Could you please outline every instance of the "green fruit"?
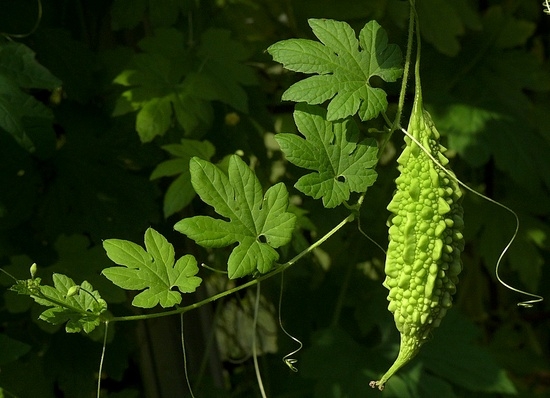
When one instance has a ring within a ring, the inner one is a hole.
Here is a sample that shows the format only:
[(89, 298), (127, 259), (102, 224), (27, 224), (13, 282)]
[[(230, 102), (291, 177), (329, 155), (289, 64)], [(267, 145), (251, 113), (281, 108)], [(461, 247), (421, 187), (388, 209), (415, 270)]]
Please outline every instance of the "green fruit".
[[(394, 315), (395, 324), (401, 335), (400, 351), (396, 360), (387, 372), (377, 381), (371, 382), (371, 386), (382, 389), (389, 378), (416, 355), (421, 347), (430, 337), (433, 329), (437, 327), (452, 304), (452, 297), (455, 292), (462, 266), (460, 255), (464, 247), (463, 230), (463, 210), (461, 204), (462, 192), (451, 171), (446, 172), (434, 162), (426, 152), (410, 138), (406, 136), (404, 149), (398, 160), (400, 174), (396, 181), (396, 192), (387, 208), (392, 214), (389, 220), (389, 243), (385, 267), (386, 278), (383, 285), (389, 289), (389, 309)], [(440, 135), (436, 129), (428, 112), (423, 109), (421, 90), (418, 79), (413, 110), (407, 131), (444, 167), (449, 163), (444, 154), (445, 148), (439, 143)]]

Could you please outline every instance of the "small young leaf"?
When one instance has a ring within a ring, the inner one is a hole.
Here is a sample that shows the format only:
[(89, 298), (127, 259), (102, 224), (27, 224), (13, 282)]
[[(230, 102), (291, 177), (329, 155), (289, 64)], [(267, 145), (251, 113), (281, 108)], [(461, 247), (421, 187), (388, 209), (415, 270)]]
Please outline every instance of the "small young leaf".
[[(151, 308), (159, 304), (164, 308), (173, 306), (181, 302), (181, 293), (191, 293), (200, 285), (202, 279), (194, 275), (198, 272), (197, 262), (192, 255), (185, 255), (174, 262), (174, 247), (167, 241), (165, 237), (150, 227), (145, 234), (145, 249), (134, 243), (125, 240), (113, 239), (105, 240), (103, 244), (109, 259), (122, 266), (106, 268), (102, 271), (103, 275), (119, 287), (129, 290), (145, 290), (137, 295), (133, 300), (132, 305), (143, 308)], [(178, 287), (180, 292), (171, 289)]]
[(195, 196), (195, 192), (191, 183), (191, 177), (189, 169), (189, 164), (190, 160), (193, 156), (197, 156), (208, 161), (214, 155), (215, 151), (215, 147), (208, 141), (201, 141), (186, 139), (182, 139), (180, 144), (165, 145), (162, 148), (177, 158), (161, 162), (153, 171), (151, 175), (151, 180), (169, 176), (178, 176), (170, 185), (164, 197), (164, 215), (166, 218), (187, 206)]
[(92, 285), (84, 280), (78, 287), (71, 278), (61, 274), (53, 273), (52, 278), (55, 286), (40, 285), (40, 278), (36, 278), (25, 281), (18, 281), (11, 289), (20, 294), (30, 295), (39, 305), (53, 307), (43, 311), (39, 318), (54, 325), (66, 323), (65, 329), (69, 333), (74, 333), (82, 331), (86, 333), (90, 333), (101, 323), (100, 315), (107, 310), (107, 304), (101, 297), (98, 291), (94, 291)]
[(402, 75), (401, 52), (398, 46), (394, 44), (388, 45), (388, 38), (386, 33), (376, 21), (369, 21), (360, 32), (358, 41), (353, 30), (347, 23), (326, 19), (310, 19), (309, 24), (321, 43), (304, 39), (293, 39), (281, 41), (270, 46), (267, 51), (273, 56), (274, 60), (281, 63), (289, 70), (310, 74), (317, 73), (318, 75), (307, 78), (291, 86), (283, 95), (282, 99), (311, 104), (320, 104), (329, 100), (327, 120), (338, 120), (359, 112), (361, 119), (365, 121), (373, 118), (386, 109), (388, 104), (384, 90), (371, 86), (370, 78), (377, 76), (388, 82), (396, 81)]
[(294, 118), (299, 131), (304, 135), (305, 139), (294, 134), (286, 133), (278, 134), (275, 138), (289, 161), (297, 166), (316, 171), (300, 178), (295, 185), (298, 190), (316, 199), (322, 198), (324, 207), (332, 208), (349, 199), (350, 192), (363, 192), (375, 182), (377, 175), (373, 168), (377, 165), (377, 146), (374, 139), (366, 139), (358, 142), (359, 131), (353, 120), (348, 118), (342, 121), (334, 122), (326, 121), (326, 111), (320, 107), (302, 104), (298, 104), (294, 113)]
[(230, 278), (237, 278), (253, 273), (256, 269), (262, 273), (268, 272), (279, 257), (275, 249), (286, 244), (290, 241), (296, 220), (296, 216), (288, 211), (288, 193), (284, 184), (280, 183), (270, 187), (262, 198), (262, 189), (260, 183), (252, 170), (235, 154), (229, 158), (228, 175), (218, 167), (209, 162), (196, 157), (192, 158), (190, 165), (192, 183), (195, 190), (204, 202), (214, 207), (217, 213), (231, 221), (226, 221), (205, 216), (197, 216), (181, 220), (173, 228), (205, 247), (223, 247), (238, 242), (228, 260), (228, 273)]

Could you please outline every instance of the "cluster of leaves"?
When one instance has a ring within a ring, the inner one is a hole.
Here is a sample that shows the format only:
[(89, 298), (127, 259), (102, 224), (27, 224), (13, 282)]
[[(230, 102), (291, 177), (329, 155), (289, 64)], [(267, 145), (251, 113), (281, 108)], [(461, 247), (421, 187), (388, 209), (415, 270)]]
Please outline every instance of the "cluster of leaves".
[(36, 270), (36, 264), (32, 264), (31, 269), (31, 279), (17, 281), (10, 289), (18, 294), (30, 296), (37, 303), (43, 306), (53, 307), (40, 313), (39, 319), (55, 325), (66, 323), (65, 331), (69, 333), (83, 332), (90, 333), (101, 323), (100, 317), (107, 309), (107, 304), (89, 282), (85, 281), (80, 285), (76, 285), (72, 279), (64, 275), (54, 273), (52, 277), (54, 286), (41, 285), (41, 278), (34, 277)]
[[(229, 279), (253, 277), (278, 269), (282, 261), (301, 250), (348, 215), (355, 198), (368, 190), (359, 220), (377, 242), (385, 242), (385, 208), (393, 189), (392, 142), (379, 154), (377, 140), (368, 131), (379, 131), (395, 107), (396, 82), (402, 74), (401, 49), (404, 42), (408, 3), (396, 0), (368, 2), (319, 0), (183, 1), (116, 0), (67, 6), (60, 17), (55, 4), (44, 4), (43, 18), (35, 35), (23, 40), (2, 39), (0, 47), (0, 154), (6, 162), (0, 173), (0, 203), (0, 258), (9, 274), (22, 276), (34, 260), (43, 265), (40, 276), (17, 282), (1, 299), (0, 394), (53, 397), (57, 390), (68, 396), (89, 396), (94, 389), (100, 325), (132, 310), (180, 307), (184, 293), (198, 301), (205, 290), (212, 294), (240, 282), (202, 272), (197, 265), (202, 260), (228, 274)], [(548, 202), (540, 199), (549, 187), (545, 154), (548, 148), (550, 79), (548, 72), (549, 32), (539, 2), (491, 2), (490, 6), (450, 0), (416, 0), (423, 40), (423, 75), (425, 98), (439, 130), (447, 134), (448, 146), (458, 154), (454, 167), (460, 177), (519, 210), (522, 225), (516, 245), (509, 251), (510, 276), (535, 291), (548, 272), (543, 265), (548, 253)], [(382, 256), (356, 229), (347, 228), (302, 260), (299, 270), (285, 278), (284, 325), (309, 344), (300, 357), (300, 372), (290, 379), (279, 355), (263, 355), (265, 376), (271, 378), (271, 396), (298, 394), (317, 397), (365, 396), (370, 381), (391, 362), (394, 353), (381, 350), (397, 340), (380, 283)], [(514, 227), (494, 207), (466, 197), (467, 248), (458, 307), (470, 320), (452, 312), (423, 354), (388, 385), (385, 396), (493, 396), (518, 393), (527, 396), (547, 394), (542, 383), (533, 382), (550, 368), (540, 341), (546, 322), (530, 323), (512, 307), (514, 298), (496, 289), (490, 273), (480, 272), (480, 263), (491, 268)], [(139, 363), (146, 377), (133, 377), (138, 348), (135, 323), (120, 322), (112, 334), (102, 377), (121, 392), (108, 396), (139, 397), (138, 391), (182, 391), (161, 374), (154, 383), (135, 383), (136, 379), (153, 380), (152, 372)], [(212, 380), (226, 379), (214, 390), (199, 369), (190, 369), (199, 396), (225, 396), (224, 386), (233, 385), (232, 397), (256, 395), (256, 379), (249, 363), (227, 367), (214, 362)], [(240, 340), (231, 334), (250, 323), (251, 297), (219, 303), (221, 345)], [(179, 338), (171, 340), (147, 323), (150, 346), (163, 365), (171, 358), (153, 344), (156, 339), (171, 352), (179, 352)], [(22, 4), (13, 14), (12, 21), (33, 19), (34, 10)], [(259, 336), (284, 350), (292, 342), (258, 330)], [(213, 342), (198, 338), (196, 321), (189, 346), (207, 349)], [(18, 29), (0, 14), (0, 31)], [(270, 283), (261, 299), (279, 295)], [(283, 73), (271, 58), (289, 70), (312, 76)], [(276, 324), (269, 310), (265, 310), (265, 325)], [(32, 383), (20, 383), (29, 374), (37, 375)], [(279, 100), (299, 102), (294, 109)], [(8, 287), (12, 282), (2, 275), (0, 283)], [(144, 247), (136, 244), (145, 229)], [(61, 324), (68, 331), (71, 335), (57, 333)]]
[(242, 112), (248, 112), (248, 103), (246, 94), (241, 86), (253, 84), (256, 78), (251, 68), (241, 63), (247, 58), (247, 52), (241, 43), (231, 40), (229, 30), (211, 29), (203, 33), (198, 48), (186, 49), (184, 35), (174, 28), (157, 28), (153, 36), (145, 38), (137, 44), (143, 52), (134, 55), (128, 68), (123, 71), (114, 79), (115, 83), (128, 87), (118, 100), (113, 115), (121, 115), (138, 110), (135, 126), (142, 142), (149, 142), (159, 135), (163, 135), (171, 127), (173, 115), (188, 136), (193, 136), (197, 130), (206, 129), (212, 124), (213, 112), (211, 101), (221, 101)]

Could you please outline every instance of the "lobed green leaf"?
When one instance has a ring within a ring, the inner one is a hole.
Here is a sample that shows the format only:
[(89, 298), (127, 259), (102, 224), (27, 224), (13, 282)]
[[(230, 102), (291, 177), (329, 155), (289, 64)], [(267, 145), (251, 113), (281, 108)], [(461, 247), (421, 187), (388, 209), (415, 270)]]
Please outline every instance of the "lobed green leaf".
[(316, 199), (322, 198), (324, 207), (333, 208), (348, 200), (351, 192), (363, 192), (375, 182), (377, 175), (374, 169), (377, 163), (377, 145), (374, 139), (366, 139), (359, 141), (359, 133), (356, 123), (351, 119), (334, 122), (328, 121), (326, 111), (320, 107), (302, 104), (298, 104), (294, 113), (295, 123), (305, 139), (297, 135), (286, 133), (279, 134), (275, 137), (286, 157), (290, 162), (300, 167), (316, 171), (300, 178), (295, 185), (298, 190)]
[(282, 99), (311, 104), (320, 104), (329, 100), (327, 118), (332, 121), (344, 118), (358, 113), (362, 120), (369, 120), (386, 110), (388, 104), (384, 90), (372, 86), (370, 81), (375, 75), (388, 82), (396, 81), (402, 75), (401, 52), (397, 45), (389, 44), (387, 34), (376, 21), (369, 21), (360, 32), (358, 41), (353, 30), (347, 23), (326, 19), (309, 19), (309, 25), (321, 43), (303, 39), (293, 39), (281, 41), (270, 46), (267, 51), (272, 55), (274, 60), (281, 63), (288, 69), (299, 72), (317, 75), (305, 79), (296, 83), (283, 93)]
[(174, 228), (205, 247), (222, 247), (235, 243), (239, 243), (232, 251), (228, 263), (228, 273), (230, 278), (241, 277), (252, 273), (256, 270), (262, 273), (268, 272), (280, 256), (275, 249), (286, 244), (290, 241), (297, 217), (288, 211), (288, 193), (284, 184), (280, 183), (269, 188), (263, 196), (260, 183), (253, 172), (237, 155), (229, 157), (228, 174), (224, 173), (220, 168), (205, 160), (195, 157), (191, 159), (190, 168), (193, 187), (202, 200), (213, 207), (217, 213), (230, 220), (226, 221), (205, 216), (197, 216), (180, 220)]
[[(145, 234), (145, 249), (137, 244), (125, 240), (113, 239), (104, 240), (103, 245), (109, 258), (121, 266), (104, 269), (102, 274), (119, 287), (129, 290), (145, 290), (137, 295), (131, 303), (135, 306), (145, 308), (151, 308), (159, 304), (164, 308), (173, 306), (181, 302), (181, 293), (189, 293), (195, 291), (203, 279), (195, 276), (198, 271), (197, 263), (194, 257), (190, 255), (186, 255), (175, 261), (175, 254), (173, 246), (159, 233), (150, 227)], [(180, 292), (171, 289), (176, 287)]]

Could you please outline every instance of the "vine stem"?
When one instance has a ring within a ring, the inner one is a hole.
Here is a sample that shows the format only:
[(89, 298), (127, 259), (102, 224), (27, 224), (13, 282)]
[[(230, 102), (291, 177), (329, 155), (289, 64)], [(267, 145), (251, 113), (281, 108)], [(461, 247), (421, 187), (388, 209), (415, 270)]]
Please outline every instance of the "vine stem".
[[(411, 64), (413, 43), (415, 22), (415, 13), (413, 4), (411, 4), (410, 11), (408, 32), (406, 53), (403, 74), (396, 114), (393, 122), (391, 122), (385, 113), (381, 113), (389, 127), (389, 131), (378, 152), (379, 157), (390, 140), (393, 133), (401, 128), (401, 119), (403, 111)], [(359, 211), (366, 195), (366, 191), (360, 195), (356, 205), (356, 211)]]
[(149, 319), (180, 314), (193, 310), (239, 291), (255, 285), (284, 271), (294, 264), (303, 257), (310, 253), (322, 244), (337, 232), (345, 225), (355, 219), (355, 212), (345, 218), (337, 225), (309, 247), (298, 254), (290, 260), (271, 271), (257, 278), (235, 287), (212, 296), (205, 299), (184, 307), (180, 307), (173, 310), (158, 313), (137, 315), (114, 317), (103, 319), (106, 321), (112, 322), (129, 321), (133, 321)]
[(183, 313), (181, 313), (180, 316), (180, 328), (181, 342), (183, 359), (184, 373), (188, 388), (191, 398), (195, 398), (191, 384), (188, 372), (188, 363), (186, 351), (184, 332), (184, 328)]
[(101, 384), (102, 376), (104, 361), (106, 353), (106, 348), (108, 335), (108, 331), (109, 321), (107, 321), (103, 324), (105, 324), (103, 341), (99, 367), (98, 372), (97, 394), (97, 398), (100, 398), (101, 394)]
[[(414, 0), (411, 0), (410, 6), (409, 25), (408, 31), (406, 53), (402, 80), (396, 114), (393, 122), (392, 123), (384, 112), (381, 113), (388, 126), (389, 131), (384, 141), (380, 146), (378, 153), (378, 157), (379, 159), (394, 132), (402, 128), (401, 123), (401, 119), (403, 111), (410, 69), (412, 57), (412, 51), (416, 17), (416, 13), (414, 7)], [(350, 208), (359, 216), (360, 209), (366, 196), (366, 189), (360, 196), (354, 206), (347, 206)], [(361, 229), (360, 222), (358, 220), (359, 231), (368, 239), (381, 249), (385, 254), (386, 252), (380, 245)]]
[(259, 367), (258, 359), (257, 344), (257, 334), (258, 318), (260, 302), (261, 285), (259, 282), (256, 286), (256, 293), (254, 309), (253, 329), (252, 342), (252, 352), (253, 356), (254, 368), (258, 385), (262, 398), (267, 398), (267, 396), (263, 382)]
[[(393, 123), (389, 123), (390, 129), (388, 134), (380, 149), (379, 154), (383, 152), (383, 150), (391, 138), (393, 133), (401, 128), (401, 121), (405, 100), (407, 86), (412, 58), (412, 53), (415, 22), (415, 13), (413, 4), (411, 4), (410, 10), (407, 43), (405, 60), (402, 80), (398, 103), (397, 110)], [(390, 120), (384, 115), (387, 123)]]

